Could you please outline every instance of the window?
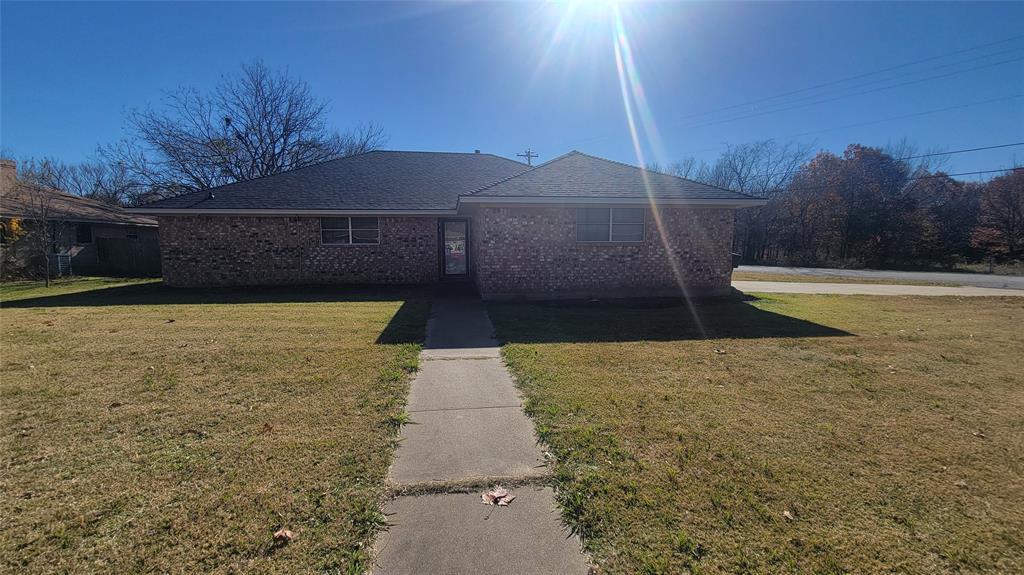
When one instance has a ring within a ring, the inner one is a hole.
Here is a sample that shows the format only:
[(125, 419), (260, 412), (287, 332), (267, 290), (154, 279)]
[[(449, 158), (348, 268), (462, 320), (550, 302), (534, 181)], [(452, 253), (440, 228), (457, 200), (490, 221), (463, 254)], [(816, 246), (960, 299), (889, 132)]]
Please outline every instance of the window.
[(321, 237), (322, 244), (329, 245), (374, 244), (379, 244), (380, 238), (378, 217), (325, 217), (320, 219)]
[(76, 227), (76, 243), (81, 244), (88, 244), (93, 242), (93, 237), (91, 224), (80, 223)]
[(577, 242), (642, 242), (645, 238), (645, 208), (578, 208), (576, 218)]

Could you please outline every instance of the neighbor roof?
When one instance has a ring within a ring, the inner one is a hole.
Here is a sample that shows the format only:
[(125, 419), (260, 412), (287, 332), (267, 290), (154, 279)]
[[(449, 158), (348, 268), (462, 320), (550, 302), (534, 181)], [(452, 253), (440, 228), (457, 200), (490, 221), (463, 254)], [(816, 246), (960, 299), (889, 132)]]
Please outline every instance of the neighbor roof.
[(149, 213), (158, 213), (162, 210), (379, 210), (384, 211), (455, 210), (459, 196), (526, 170), (527, 165), (491, 154), (467, 153), (391, 151), (372, 151), (252, 180), (227, 185), (146, 204), (143, 209)]
[(51, 220), (61, 220), (69, 222), (83, 222), (119, 225), (157, 226), (155, 218), (126, 212), (123, 208), (92, 199), (66, 193), (50, 188), (22, 182), (17, 182), (12, 185), (4, 185), (0, 199), (0, 217), (34, 218), (39, 214), (40, 198), (47, 202), (47, 211)]
[(482, 198), (609, 199), (651, 198), (669, 200), (692, 200), (701, 202), (724, 201), (740, 201), (761, 202), (752, 196), (674, 176), (588, 155), (574, 150), (525, 172), (487, 186), (475, 192), (466, 200)]

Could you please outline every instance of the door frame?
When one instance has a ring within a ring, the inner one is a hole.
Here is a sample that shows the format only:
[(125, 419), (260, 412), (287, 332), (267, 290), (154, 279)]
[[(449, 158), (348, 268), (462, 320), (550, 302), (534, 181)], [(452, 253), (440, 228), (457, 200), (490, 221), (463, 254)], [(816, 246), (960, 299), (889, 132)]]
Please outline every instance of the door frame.
[[(442, 217), (438, 219), (438, 252), (439, 280), (445, 282), (455, 282), (468, 281), (471, 277), (472, 271), (471, 236), (472, 232), (471, 219), (467, 217)], [(445, 222), (464, 222), (466, 231), (466, 271), (464, 274), (452, 275), (445, 273), (445, 243), (444, 238)]]

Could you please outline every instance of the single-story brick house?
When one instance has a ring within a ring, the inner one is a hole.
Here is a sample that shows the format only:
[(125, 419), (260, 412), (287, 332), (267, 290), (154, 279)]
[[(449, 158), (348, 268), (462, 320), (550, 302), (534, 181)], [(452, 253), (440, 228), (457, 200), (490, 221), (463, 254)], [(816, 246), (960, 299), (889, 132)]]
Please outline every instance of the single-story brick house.
[(735, 209), (764, 203), (746, 195), (574, 151), (534, 167), (490, 154), (386, 151), (373, 151), (266, 177), (158, 201), (135, 210), (158, 217), (164, 281), (169, 285), (186, 287), (342, 283), (429, 283), (445, 281), (472, 281), (487, 299), (678, 295), (682, 293), (721, 294), (729, 290), (732, 269), (730, 252)]
[[(154, 218), (126, 212), (123, 208), (18, 179), (16, 161), (4, 159), (0, 161), (0, 264), (4, 277), (31, 276), (46, 270), (42, 267), (48, 263), (55, 274), (68, 272), (91, 275), (159, 275), (159, 259), (157, 222)], [(39, 243), (41, 236), (48, 239)], [(41, 252), (44, 247), (46, 252), (45, 258)]]

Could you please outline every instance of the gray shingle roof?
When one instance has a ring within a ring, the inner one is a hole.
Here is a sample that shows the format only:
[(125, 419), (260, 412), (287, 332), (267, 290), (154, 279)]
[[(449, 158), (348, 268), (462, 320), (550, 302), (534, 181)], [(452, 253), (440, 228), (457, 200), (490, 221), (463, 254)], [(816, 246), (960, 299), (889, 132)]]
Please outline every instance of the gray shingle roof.
[(484, 187), (473, 193), (472, 197), (583, 198), (649, 198), (680, 200), (756, 200), (748, 195), (658, 172), (643, 170), (635, 166), (591, 156), (577, 151), (573, 151), (529, 170)]
[(433, 152), (373, 151), (256, 179), (158, 201), (145, 205), (143, 209), (191, 209), (214, 210), (218, 209), (315, 210), (448, 210), (456, 208), (459, 195), (467, 194), (486, 185), (526, 170), (527, 165), (491, 154)]

